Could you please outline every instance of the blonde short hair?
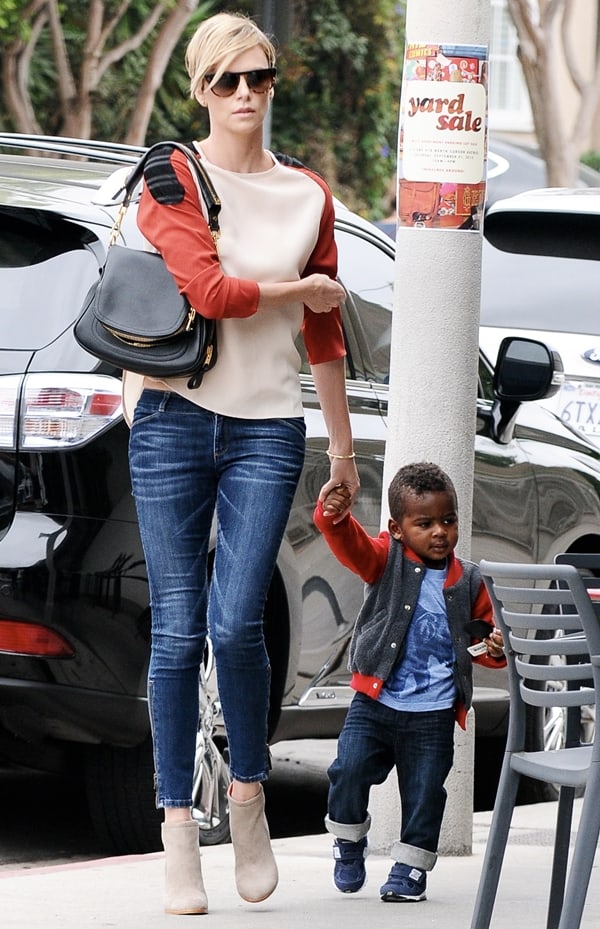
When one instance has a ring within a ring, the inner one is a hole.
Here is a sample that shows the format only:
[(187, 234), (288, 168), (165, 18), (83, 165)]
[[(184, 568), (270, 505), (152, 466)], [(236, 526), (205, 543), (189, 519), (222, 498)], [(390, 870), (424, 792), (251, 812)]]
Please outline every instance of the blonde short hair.
[(228, 66), (237, 56), (250, 49), (258, 46), (264, 51), (268, 61), (268, 67), (275, 67), (276, 52), (272, 42), (250, 18), (242, 14), (230, 13), (219, 13), (205, 20), (197, 29), (187, 46), (185, 57), (185, 64), (190, 80), (190, 96), (195, 98), (207, 73), (214, 73), (213, 83), (219, 79)]

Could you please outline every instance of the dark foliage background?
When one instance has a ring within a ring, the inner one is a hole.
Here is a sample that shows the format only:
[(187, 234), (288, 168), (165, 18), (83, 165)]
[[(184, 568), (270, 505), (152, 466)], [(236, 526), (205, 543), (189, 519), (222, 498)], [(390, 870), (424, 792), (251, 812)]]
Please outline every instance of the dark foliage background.
[[(291, 153), (324, 175), (337, 196), (354, 209), (376, 220), (389, 212), (395, 171), (397, 126), (404, 36), (405, 4), (387, 0), (361, 0), (360, 4), (337, 0), (294, 0), (270, 3), (259, 0), (240, 0), (236, 4), (206, 0), (199, 5), (174, 49), (155, 99), (144, 141), (149, 144), (162, 138), (201, 138), (207, 129), (204, 111), (190, 98), (184, 64), (185, 46), (200, 20), (220, 10), (234, 10), (252, 15), (275, 39), (278, 50), (278, 78), (272, 112), (270, 148)], [(135, 113), (135, 99), (160, 26), (160, 21), (145, 41), (109, 66), (91, 96), (90, 137), (125, 142)], [(33, 53), (25, 59), (26, 69), (19, 77), (31, 108), (31, 131), (58, 135), (73, 134), (57, 101), (61, 73), (57, 61), (57, 43), (47, 22), (35, 34)], [(19, 131), (7, 102), (9, 50), (32, 39), (44, 0), (0, 0), (0, 130)], [(86, 31), (94, 4), (77, 0), (55, 2), (54, 7), (60, 17), (64, 58), (75, 82), (82, 83), (86, 57)], [(157, 0), (132, 0), (110, 39), (113, 45), (126, 42), (151, 16)], [(119, 8), (118, 0), (101, 3), (106, 19)], [(166, 13), (175, 4), (165, 3)]]

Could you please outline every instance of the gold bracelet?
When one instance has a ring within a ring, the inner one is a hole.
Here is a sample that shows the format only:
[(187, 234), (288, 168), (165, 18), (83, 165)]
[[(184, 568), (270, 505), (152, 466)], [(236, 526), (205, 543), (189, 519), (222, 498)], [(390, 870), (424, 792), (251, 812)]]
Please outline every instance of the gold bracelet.
[(327, 450), (326, 453), (331, 460), (335, 459), (344, 460), (350, 460), (355, 458), (355, 451), (347, 455), (340, 455), (334, 454), (329, 450)]

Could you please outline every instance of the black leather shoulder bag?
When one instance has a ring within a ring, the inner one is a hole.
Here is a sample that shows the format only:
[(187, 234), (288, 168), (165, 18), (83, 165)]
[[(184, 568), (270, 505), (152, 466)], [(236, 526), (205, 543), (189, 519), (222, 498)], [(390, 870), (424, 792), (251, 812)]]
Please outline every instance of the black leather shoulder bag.
[(98, 279), (86, 296), (81, 313), (74, 327), (74, 335), (80, 345), (90, 353), (123, 369), (157, 378), (189, 376), (188, 387), (195, 388), (199, 386), (206, 371), (214, 365), (217, 357), (216, 322), (203, 316), (201, 308), (192, 307), (186, 297), (179, 293), (175, 280), (167, 268), (160, 254), (116, 245), (122, 221), (150, 154), (163, 147), (177, 148), (184, 153), (195, 176), (207, 207), (209, 227), (216, 246), (219, 235), (218, 216), (221, 204), (208, 175), (189, 147), (176, 142), (162, 142), (149, 148), (133, 168), (124, 185), (125, 194), (111, 233), (106, 258)]

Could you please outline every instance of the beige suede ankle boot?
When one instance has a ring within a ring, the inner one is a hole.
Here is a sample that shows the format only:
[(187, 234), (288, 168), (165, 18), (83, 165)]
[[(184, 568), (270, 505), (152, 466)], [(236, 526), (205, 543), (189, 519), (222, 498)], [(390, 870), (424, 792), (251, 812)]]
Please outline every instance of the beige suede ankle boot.
[(208, 904), (202, 876), (199, 843), (199, 827), (197, 821), (191, 820), (168, 825), (164, 822), (161, 828), (163, 845), (165, 852), (165, 879), (164, 908), (166, 913), (175, 915), (204, 914), (208, 913)]
[(238, 893), (246, 902), (261, 902), (271, 895), (278, 883), (278, 870), (271, 847), (268, 826), (264, 811), (265, 807), (264, 792), (260, 784), (259, 794), (247, 801), (236, 801), (231, 795), (231, 785), (229, 789), (229, 807), (231, 836), (235, 857), (235, 876)]

